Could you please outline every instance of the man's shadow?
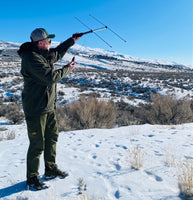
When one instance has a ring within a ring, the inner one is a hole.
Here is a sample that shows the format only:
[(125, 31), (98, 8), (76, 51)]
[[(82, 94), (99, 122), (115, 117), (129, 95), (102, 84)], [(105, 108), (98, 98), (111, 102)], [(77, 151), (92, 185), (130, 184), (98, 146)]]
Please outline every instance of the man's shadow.
[(27, 190), (26, 183), (26, 181), (21, 181), (23, 182), (20, 182), (14, 185), (4, 188), (0, 189), (0, 198), (6, 197), (11, 195), (14, 194)]

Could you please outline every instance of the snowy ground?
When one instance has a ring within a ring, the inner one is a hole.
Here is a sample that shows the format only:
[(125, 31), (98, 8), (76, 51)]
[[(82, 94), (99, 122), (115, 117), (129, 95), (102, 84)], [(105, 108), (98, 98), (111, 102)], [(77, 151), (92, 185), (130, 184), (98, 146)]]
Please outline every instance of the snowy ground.
[[(42, 191), (29, 191), (25, 189), (26, 155), (28, 144), (26, 128), (25, 124), (19, 125), (1, 125), (1, 137), (5, 137), (7, 133), (14, 131), (16, 135), (15, 140), (4, 140), (0, 141), (0, 200), (38, 200), (42, 199), (51, 200), (78, 200), (82, 199), (78, 192), (78, 179), (82, 177), (84, 184), (87, 184), (87, 189), (84, 193), (89, 195), (89, 200), (118, 200), (179, 200), (184, 198), (179, 196), (178, 179), (178, 171), (176, 167), (166, 165), (166, 161), (168, 161), (168, 157), (173, 157), (176, 162), (188, 158), (193, 159), (192, 154), (193, 141), (192, 137), (193, 123), (174, 126), (143, 125), (122, 127), (111, 129), (95, 129), (65, 132), (60, 132), (57, 148), (57, 163), (60, 168), (69, 172), (70, 176), (63, 180), (59, 179), (52, 180), (47, 182), (50, 188)], [(132, 168), (129, 161), (132, 156), (131, 151), (138, 146), (143, 154), (144, 161), (142, 163), (142, 168), (138, 170)], [(44, 168), (43, 157), (41, 157), (40, 174), (41, 178), (44, 173)]]

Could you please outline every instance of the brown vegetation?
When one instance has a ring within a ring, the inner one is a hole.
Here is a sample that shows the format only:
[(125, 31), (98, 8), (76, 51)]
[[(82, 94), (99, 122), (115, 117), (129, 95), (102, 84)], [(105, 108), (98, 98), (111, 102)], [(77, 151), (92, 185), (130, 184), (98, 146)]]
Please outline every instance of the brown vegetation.
[(173, 124), (180, 124), (185, 123), (192, 122), (193, 118), (193, 113), (191, 107), (191, 102), (190, 100), (185, 98), (181, 100), (177, 100), (177, 99), (169, 95), (163, 95), (157, 94), (155, 95), (151, 94), (151, 104), (150, 104), (146, 106), (142, 106), (136, 113), (136, 114), (142, 121), (142, 123), (159, 124), (168, 124), (166, 125)]
[(7, 118), (9, 120), (10, 120), (11, 123), (15, 124), (19, 124), (23, 121), (24, 117), (24, 115), (22, 111), (21, 112), (21, 107), (15, 103), (12, 103), (8, 104), (1, 104), (0, 107), (0, 117), (3, 116)]
[(71, 104), (67, 104), (65, 107), (61, 106), (58, 107), (57, 111), (57, 115), (59, 127), (60, 130), (63, 130), (71, 128), (72, 129), (78, 129), (99, 128), (112, 128), (115, 124), (116, 117), (116, 113), (114, 104), (110, 101), (103, 101), (97, 100), (97, 98), (90, 97), (86, 99), (85, 97), (81, 97), (80, 100), (72, 102)]

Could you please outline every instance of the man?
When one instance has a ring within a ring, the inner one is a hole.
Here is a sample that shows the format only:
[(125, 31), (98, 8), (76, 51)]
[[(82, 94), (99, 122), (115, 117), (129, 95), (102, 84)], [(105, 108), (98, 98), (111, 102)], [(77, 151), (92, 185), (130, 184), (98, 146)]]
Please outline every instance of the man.
[(80, 39), (79, 35), (74, 34), (73, 36), (62, 43), (55, 48), (50, 48), (51, 41), (50, 38), (54, 38), (55, 34), (48, 34), (46, 30), (42, 28), (36, 28), (31, 34), (31, 42), (27, 42), (21, 45), (18, 53), (22, 59), (21, 68), (21, 73), (24, 79), (24, 88), (22, 94), (22, 102), (26, 120), (29, 140), (30, 142), (27, 155), (27, 186), (37, 190), (40, 190), (47, 187), (38, 177), (39, 173), (38, 172), (40, 160), (40, 155), (44, 150), (45, 172), (45, 179), (51, 179), (56, 177), (65, 178), (68, 174), (58, 169), (57, 165), (55, 164), (56, 150), (56, 144), (58, 137), (58, 131), (55, 112), (56, 104), (56, 85), (62, 78), (70, 73), (75, 68), (75, 61), (72, 61), (58, 70), (54, 70), (54, 63), (61, 58), (62, 58), (67, 51), (76, 41)]

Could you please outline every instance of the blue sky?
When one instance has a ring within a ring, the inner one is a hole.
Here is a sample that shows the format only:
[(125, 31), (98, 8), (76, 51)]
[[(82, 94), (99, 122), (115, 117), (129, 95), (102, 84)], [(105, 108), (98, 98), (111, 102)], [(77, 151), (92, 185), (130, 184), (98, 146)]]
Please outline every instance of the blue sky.
[(141, 58), (158, 59), (169, 61), (175, 61), (179, 63), (193, 65), (193, 0), (92, 0), (70, 0), (72, 1), (58, 0), (53, 1), (37, 0), (28, 1), (20, 0), (1, 0), (0, 25), (1, 29), (0, 34), (0, 40), (16, 42), (22, 43), (28, 41), (31, 33), (35, 28), (40, 27), (45, 28), (50, 33), (56, 33), (55, 41), (64, 41), (74, 33), (88, 31), (88, 29), (78, 22), (74, 17), (77, 17), (93, 29), (102, 27), (102, 25), (91, 18), (88, 14), (91, 14), (100, 20), (127, 41), (126, 43), (121, 40), (108, 30), (103, 30), (97, 33), (114, 48), (108, 47), (104, 42), (99, 39), (93, 34), (84, 35), (78, 42), (80, 45), (114, 51)]

